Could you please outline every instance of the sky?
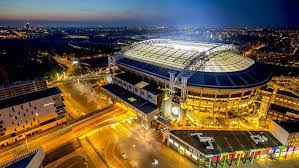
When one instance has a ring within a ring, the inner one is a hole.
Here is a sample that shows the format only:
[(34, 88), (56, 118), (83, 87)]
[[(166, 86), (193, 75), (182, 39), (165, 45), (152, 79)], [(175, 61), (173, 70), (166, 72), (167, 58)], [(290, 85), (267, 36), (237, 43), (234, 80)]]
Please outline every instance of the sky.
[(52, 23), (58, 22), (71, 23), (85, 23), (123, 25), (184, 25), (207, 26), (290, 26), (299, 25), (299, 16), (297, 9), (299, 6), (299, 0), (209, 0), (0, 0), (0, 24), (21, 21)]

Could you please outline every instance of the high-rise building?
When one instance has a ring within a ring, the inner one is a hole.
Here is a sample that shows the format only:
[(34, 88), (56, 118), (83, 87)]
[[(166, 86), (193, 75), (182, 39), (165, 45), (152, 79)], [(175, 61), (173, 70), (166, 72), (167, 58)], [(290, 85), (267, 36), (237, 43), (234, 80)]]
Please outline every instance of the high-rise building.
[(60, 90), (56, 87), (51, 88), (47, 88), (44, 81), (28, 81), (24, 82), (20, 82), (19, 84), (15, 84), (2, 88), (2, 93), (5, 93), (0, 102), (0, 146), (4, 146), (16, 142), (36, 133), (50, 128), (60, 124), (66, 122), (64, 106), (63, 101)]
[(25, 27), (27, 29), (31, 29), (31, 26), (29, 22), (26, 22)]

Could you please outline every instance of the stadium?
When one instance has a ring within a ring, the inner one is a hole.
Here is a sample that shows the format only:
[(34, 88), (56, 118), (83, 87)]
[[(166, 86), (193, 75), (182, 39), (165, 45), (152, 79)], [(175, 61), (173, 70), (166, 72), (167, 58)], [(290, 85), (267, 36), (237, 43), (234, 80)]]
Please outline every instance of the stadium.
[[(116, 90), (122, 89), (131, 93), (135, 99), (125, 100), (125, 103), (130, 104), (142, 112), (144, 104), (146, 109), (150, 108), (160, 114), (162, 118), (167, 119), (171, 118), (175, 120), (179, 126), (194, 125), (192, 126), (231, 127), (242, 127), (245, 123), (249, 126), (256, 128), (261, 118), (265, 117), (265, 114), (260, 114), (260, 104), (255, 103), (259, 96), (256, 92), (272, 78), (272, 72), (269, 67), (239, 54), (235, 46), (205, 43), (178, 41), (166, 39), (154, 39), (134, 43), (108, 59), (109, 69), (113, 70), (113, 74), (110, 85), (104, 87), (104, 90), (114, 95), (114, 97), (121, 97)], [(149, 103), (138, 104), (139, 98), (143, 100), (147, 100)]]

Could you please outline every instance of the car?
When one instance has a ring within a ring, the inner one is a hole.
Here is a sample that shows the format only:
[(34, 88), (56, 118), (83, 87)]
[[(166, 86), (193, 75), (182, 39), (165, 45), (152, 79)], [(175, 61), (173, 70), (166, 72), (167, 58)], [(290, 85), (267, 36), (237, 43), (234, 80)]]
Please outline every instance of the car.
[(124, 160), (127, 160), (128, 158), (128, 156), (124, 153), (121, 154), (121, 155)]

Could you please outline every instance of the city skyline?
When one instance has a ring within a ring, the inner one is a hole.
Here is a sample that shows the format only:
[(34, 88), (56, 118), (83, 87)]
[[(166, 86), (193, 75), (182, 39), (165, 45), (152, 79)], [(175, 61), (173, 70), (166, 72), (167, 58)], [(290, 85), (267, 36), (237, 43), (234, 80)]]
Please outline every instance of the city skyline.
[(296, 6), (298, 6), (298, 2), (290, 0), (286, 1), (281, 1), (277, 0), (271, 1), (261, 1), (256, 0), (243, 2), (232, 0), (219, 1), (215, 0), (211, 1), (196, 1), (188, 0), (188, 2), (175, 0), (175, 1), (164, 0), (160, 1), (144, 1), (128, 0), (124, 2), (118, 0), (106, 1), (96, 1), (92, 0), (84, 1), (79, 0), (71, 1), (38, 1), (34, 0), (22, 1), (10, 1), (4, 0), (0, 2), (0, 24), (21, 24), (25, 21), (29, 21), (38, 24), (50, 25), (54, 24), (101, 25), (176, 25), (207, 26), (217, 27), (226, 26), (299, 26), (299, 18), (296, 14)]

